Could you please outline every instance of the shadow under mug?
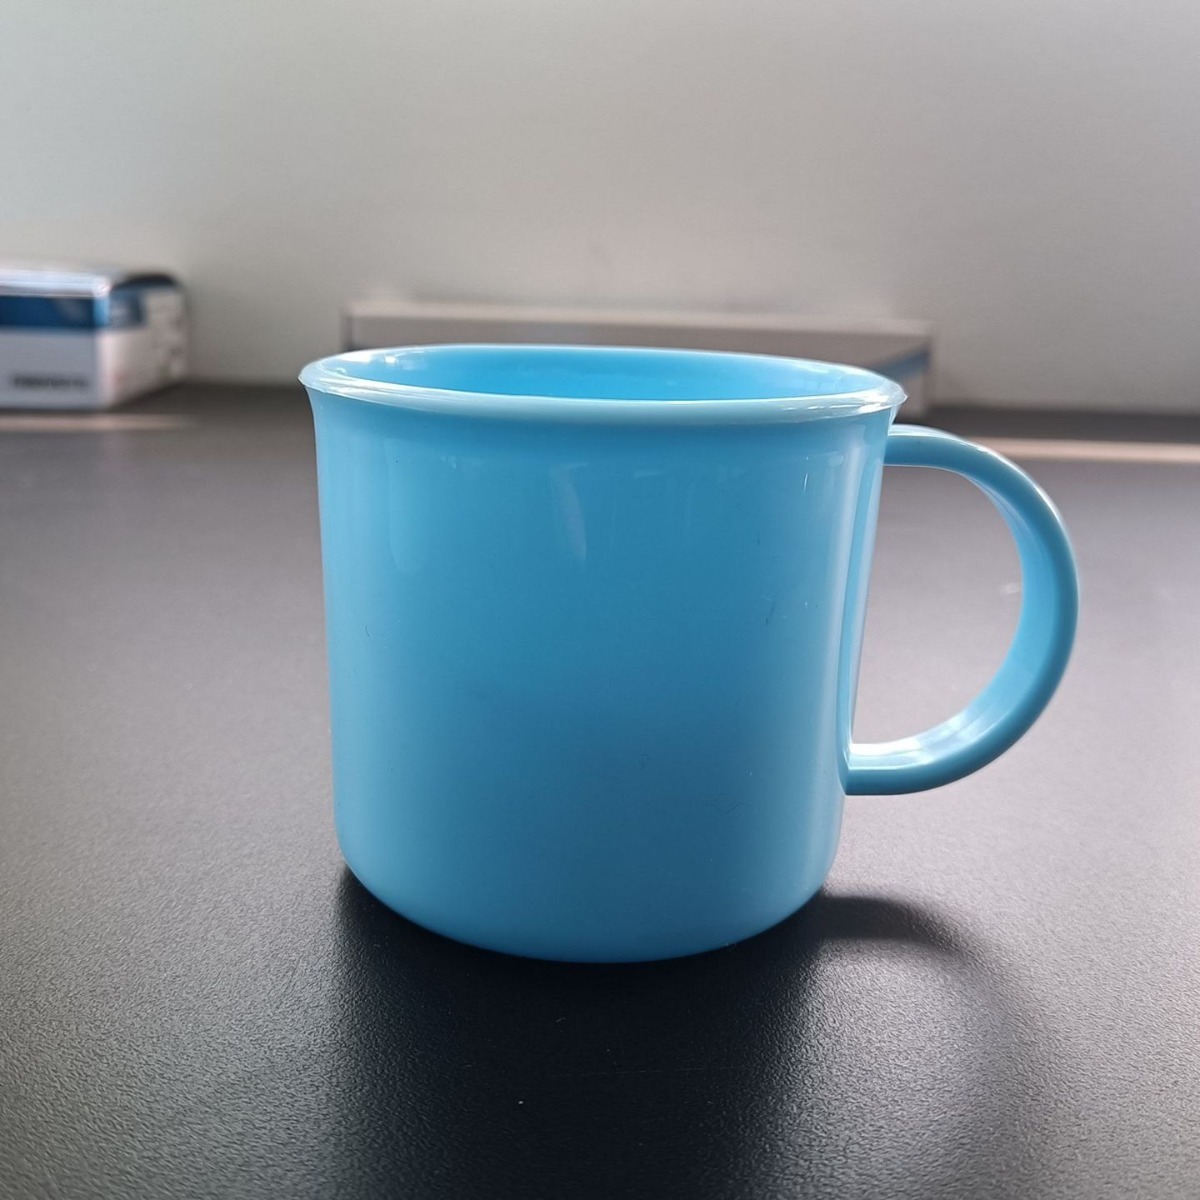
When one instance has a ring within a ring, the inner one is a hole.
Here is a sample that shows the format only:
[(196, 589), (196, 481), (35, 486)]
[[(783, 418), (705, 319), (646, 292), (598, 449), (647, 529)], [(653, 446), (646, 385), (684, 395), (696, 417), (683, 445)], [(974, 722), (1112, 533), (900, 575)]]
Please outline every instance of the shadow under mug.
[[(941, 432), (892, 424), (904, 394), (896, 384), (862, 369), (764, 356), (595, 347), (446, 346), (347, 353), (311, 364), (302, 374), (315, 417), (332, 711), (335, 816), (340, 845), (355, 876), (384, 903), (427, 928), (482, 947), (542, 958), (631, 962), (696, 953), (743, 939), (783, 920), (819, 890), (834, 857), (844, 794), (910, 792), (938, 786), (977, 770), (1013, 744), (1042, 712), (1064, 672), (1074, 635), (1079, 595), (1070, 544), (1053, 504), (1023, 472), (996, 454)], [(1004, 516), (1020, 552), (1024, 597), (1014, 642), (993, 680), (963, 712), (931, 730), (887, 745), (852, 744), (851, 721), (883, 464), (952, 470), (980, 486)]]

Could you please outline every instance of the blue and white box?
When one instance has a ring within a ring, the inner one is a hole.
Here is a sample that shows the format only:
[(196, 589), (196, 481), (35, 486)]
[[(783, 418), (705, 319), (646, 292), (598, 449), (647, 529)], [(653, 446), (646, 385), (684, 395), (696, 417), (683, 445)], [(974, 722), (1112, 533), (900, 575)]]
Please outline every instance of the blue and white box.
[(31, 409), (104, 409), (184, 378), (187, 359), (187, 324), (182, 286), (170, 273), (103, 268), (74, 268), (0, 264), (0, 407)]

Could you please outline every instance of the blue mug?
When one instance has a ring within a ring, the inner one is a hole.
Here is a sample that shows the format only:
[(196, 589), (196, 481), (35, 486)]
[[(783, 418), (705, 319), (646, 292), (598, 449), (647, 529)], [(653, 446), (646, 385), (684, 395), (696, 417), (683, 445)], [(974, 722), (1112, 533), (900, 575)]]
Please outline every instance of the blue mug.
[[(652, 960), (706, 951), (757, 934), (792, 914), (822, 886), (834, 856), (845, 794), (917, 792), (972, 773), (1014, 744), (1045, 707), (1065, 670), (1077, 621), (1077, 579), (1068, 537), (1051, 502), (1025, 474), (996, 454), (935, 430), (891, 424), (904, 395), (896, 384), (862, 369), (772, 357), (665, 350), (519, 346), (439, 346), (349, 353), (312, 363), (302, 374), (315, 417), (331, 693), (335, 813), (338, 838), (352, 872), (379, 900), (419, 924), (469, 944), (537, 958), (599, 962)], [(936, 728), (886, 745), (853, 744), (851, 721), (883, 464), (952, 470), (978, 484), (1004, 515), (1021, 555), (1024, 596), (1016, 635), (997, 676), (965, 710)]]

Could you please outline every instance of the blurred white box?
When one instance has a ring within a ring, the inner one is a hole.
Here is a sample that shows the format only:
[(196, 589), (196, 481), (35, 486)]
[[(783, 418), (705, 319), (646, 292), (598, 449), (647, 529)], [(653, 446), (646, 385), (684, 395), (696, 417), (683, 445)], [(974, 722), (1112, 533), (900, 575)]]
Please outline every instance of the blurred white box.
[(927, 408), (933, 332), (929, 323), (914, 320), (814, 318), (778, 315), (641, 312), (401, 302), (389, 300), (351, 303), (345, 315), (345, 349), (448, 343), (520, 343), (649, 346), (769, 354), (822, 360), (869, 368), (900, 383), (910, 397), (903, 410), (905, 417), (916, 416)]
[(184, 295), (178, 280), (162, 271), (0, 264), (0, 407), (32, 409), (104, 409), (181, 379), (186, 372), (187, 328)]

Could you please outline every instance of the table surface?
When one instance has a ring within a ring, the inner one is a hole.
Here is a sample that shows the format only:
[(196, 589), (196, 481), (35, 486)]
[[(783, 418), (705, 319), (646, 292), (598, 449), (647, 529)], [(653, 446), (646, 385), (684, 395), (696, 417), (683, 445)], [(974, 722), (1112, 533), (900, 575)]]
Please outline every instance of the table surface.
[[(1085, 587), (1077, 655), (1058, 699), (1023, 743), (983, 773), (932, 794), (848, 802), (841, 850), (826, 890), (794, 919), (743, 945), (688, 960), (623, 968), (539, 964), (476, 951), (433, 936), (382, 909), (344, 871), (333, 836), (311, 423), (299, 390), (192, 388), (169, 393), (99, 422), (0, 421), (0, 1195), (15, 1197), (756, 1197), (1156, 1197), (1200, 1195), (1200, 802), (1200, 464), (1030, 460), (1072, 528)], [(965, 485), (933, 472), (893, 471), (886, 478), (860, 705), (860, 737), (898, 736), (935, 721), (969, 696), (1000, 658), (1019, 603), (1015, 558), (998, 517)], [(978, 432), (1111, 437), (1114, 422), (948, 414)], [(1163, 436), (1197, 439), (1197, 424), (1175, 421)]]

